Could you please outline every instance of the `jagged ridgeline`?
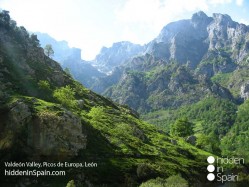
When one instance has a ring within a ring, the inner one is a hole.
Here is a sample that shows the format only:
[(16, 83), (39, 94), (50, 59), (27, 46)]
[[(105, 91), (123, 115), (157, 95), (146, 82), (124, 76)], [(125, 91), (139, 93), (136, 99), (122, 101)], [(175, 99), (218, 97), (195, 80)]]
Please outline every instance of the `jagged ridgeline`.
[[(106, 96), (122, 104), (126, 104), (142, 113), (168, 108), (177, 108), (183, 105), (187, 105), (195, 103), (203, 99), (208, 95), (213, 95), (225, 99), (232, 100), (232, 95), (237, 99), (245, 98), (246, 92), (248, 92), (247, 83), (248, 77), (246, 73), (248, 70), (249, 54), (249, 27), (244, 24), (233, 21), (229, 15), (215, 13), (212, 17), (208, 17), (204, 12), (198, 12), (193, 15), (191, 19), (181, 20), (170, 23), (164, 27), (156, 38), (144, 46), (142, 52), (132, 56), (115, 69), (111, 75), (101, 78), (92, 85), (93, 90)], [(114, 59), (112, 52), (116, 49), (112, 47), (104, 51), (109, 51), (107, 54), (103, 52), (97, 56), (102, 56), (102, 61), (105, 59)], [(240, 94), (240, 86), (245, 86), (241, 96)], [(120, 45), (120, 51), (124, 48)]]
[[(158, 177), (164, 179), (179, 174), (176, 178), (182, 180), (185, 186), (187, 179), (190, 185), (206, 181), (206, 160), (208, 153), (196, 148), (182, 140), (176, 138), (173, 142), (171, 137), (162, 131), (158, 131), (155, 127), (140, 120), (137, 113), (128, 108), (113, 102), (87, 89), (62, 70), (59, 64), (45, 55), (35, 35), (30, 35), (24, 27), (17, 27), (15, 21), (11, 19), (7, 11), (1, 11), (0, 16), (0, 140), (1, 186), (66, 186), (68, 181), (73, 180), (76, 186), (98, 185), (113, 186), (137, 186), (144, 181)], [(92, 162), (97, 163), (97, 168), (66, 168), (66, 176), (60, 177), (11, 177), (3, 176), (6, 161), (19, 162), (33, 161), (42, 162), (62, 161), (73, 162)]]

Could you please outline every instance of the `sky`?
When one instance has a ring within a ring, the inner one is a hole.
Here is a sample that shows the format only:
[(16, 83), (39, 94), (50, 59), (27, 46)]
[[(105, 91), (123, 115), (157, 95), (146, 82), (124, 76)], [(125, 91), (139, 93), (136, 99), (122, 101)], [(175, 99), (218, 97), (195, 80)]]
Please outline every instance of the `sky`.
[(212, 16), (212, 13), (221, 13), (230, 15), (234, 21), (249, 25), (249, 0), (0, 0), (0, 8), (6, 10), (10, 11), (10, 16), (16, 21), (19, 26), (24, 26), (29, 32), (38, 32), (47, 33), (58, 41), (64, 40), (68, 42), (70, 47), (76, 47), (82, 49), (82, 58), (85, 60), (93, 60), (103, 46), (111, 47), (114, 42), (127, 41), (138, 44), (145, 44), (157, 37), (163, 27), (168, 23), (182, 19), (190, 19), (192, 14), (201, 10), (205, 12), (208, 16)]

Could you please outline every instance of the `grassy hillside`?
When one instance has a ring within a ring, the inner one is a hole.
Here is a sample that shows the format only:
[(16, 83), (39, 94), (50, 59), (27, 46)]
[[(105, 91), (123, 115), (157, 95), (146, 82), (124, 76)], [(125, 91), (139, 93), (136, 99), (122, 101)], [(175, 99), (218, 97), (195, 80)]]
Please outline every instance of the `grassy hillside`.
[(146, 123), (139, 119), (137, 113), (128, 108), (113, 102), (87, 89), (62, 70), (59, 64), (45, 55), (35, 35), (30, 36), (24, 27), (17, 27), (15, 21), (10, 19), (8, 12), (2, 11), (0, 15), (0, 104), (0, 150), (1, 172), (3, 174), (4, 161), (34, 161), (41, 162), (45, 161), (94, 162), (98, 164), (98, 168), (66, 168), (67, 173), (66, 177), (42, 177), (34, 179), (30, 177), (0, 177), (0, 184), (12, 186), (23, 184), (28, 181), (28, 186), (65, 186), (68, 181), (74, 179), (76, 186), (94, 185), (113, 186), (136, 186), (149, 179), (159, 177), (164, 178), (178, 174), (188, 180), (189, 184), (200, 182), (206, 182), (206, 157), (210, 154), (187, 143), (182, 138), (177, 138), (172, 142), (172, 137), (152, 125)]

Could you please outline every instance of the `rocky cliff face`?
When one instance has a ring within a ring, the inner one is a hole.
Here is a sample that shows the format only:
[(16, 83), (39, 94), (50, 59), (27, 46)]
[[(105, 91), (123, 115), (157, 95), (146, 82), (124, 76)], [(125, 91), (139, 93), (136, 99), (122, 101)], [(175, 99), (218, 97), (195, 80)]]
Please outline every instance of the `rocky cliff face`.
[[(59, 106), (54, 105), (50, 107), (39, 109), (39, 107), (43, 107), (42, 102), (38, 98), (48, 98), (49, 101), (53, 100), (51, 93), (52, 89), (64, 86), (68, 84), (72, 84), (73, 80), (64, 72), (58, 63), (52, 60), (45, 55), (42, 48), (39, 46), (39, 42), (35, 35), (29, 36), (24, 27), (17, 27), (8, 23), (8, 19), (4, 21), (1, 19), (0, 28), (0, 41), (1, 45), (0, 52), (0, 80), (1, 84), (0, 89), (0, 108), (1, 118), (0, 122), (1, 130), (0, 136), (1, 142), (1, 151), (6, 151), (9, 155), (8, 150), (17, 152), (11, 156), (18, 156), (15, 154), (24, 154), (30, 157), (43, 155), (44, 156), (58, 158), (62, 155), (66, 157), (77, 156), (79, 149), (85, 149), (87, 140), (86, 135), (82, 131), (81, 119), (71, 112)], [(40, 80), (48, 82), (51, 87), (48, 87), (47, 93), (40, 89), (39, 84)], [(29, 99), (22, 96), (29, 96), (33, 99)], [(46, 93), (48, 97), (43, 97)], [(6, 18), (9, 18), (6, 13)]]
[[(6, 143), (1, 146), (1, 149), (6, 149), (11, 146), (18, 147), (22, 149), (22, 153), (29, 155), (29, 157), (35, 157), (44, 156), (56, 159), (60, 159), (64, 157), (70, 157), (78, 155), (79, 149), (86, 149), (87, 138), (86, 134), (83, 134), (82, 130), (81, 119), (69, 111), (58, 107), (56, 112), (53, 108), (53, 111), (49, 110), (50, 109), (38, 111), (34, 108), (34, 105), (38, 106), (42, 104), (37, 100), (37, 99), (33, 98), (29, 100), (27, 99), (21, 99), (16, 101), (12, 103), (5, 109), (7, 114), (5, 118), (1, 120), (1, 125), (3, 129), (1, 134), (2, 138), (6, 140)], [(60, 115), (56, 114), (59, 110)], [(12, 136), (8, 135), (11, 131)]]
[[(153, 54), (153, 56), (167, 60), (174, 60), (180, 64), (184, 64), (188, 63), (190, 67), (195, 68), (203, 59), (210, 51), (220, 49), (228, 48), (232, 50), (238, 50), (237, 46), (242, 40), (244, 41), (248, 33), (249, 29), (246, 25), (237, 23), (232, 20), (228, 15), (217, 14), (213, 14), (213, 17), (209, 17), (203, 12), (199, 12), (194, 14), (190, 20), (183, 20), (171, 23), (165, 26), (162, 30), (158, 37), (150, 43), (146, 51), (148, 53)], [(237, 56), (233, 55), (233, 60), (240, 62), (244, 58), (248, 51), (247, 47), (243, 46), (240, 50), (239, 48), (239, 53)]]
[(186, 105), (194, 103), (206, 97), (213, 95), (217, 97), (225, 98), (230, 100), (234, 99), (229, 91), (218, 84), (213, 83), (196, 75), (190, 70), (183, 66), (174, 66), (170, 67), (168, 66), (164, 66), (152, 71), (147, 72), (129, 71), (123, 74), (121, 78), (118, 83), (114, 86), (108, 89), (104, 94), (107, 96), (112, 98), (118, 102), (123, 104), (127, 104), (131, 107), (143, 113), (153, 110), (158, 110), (168, 108), (176, 108), (182, 105)]
[(208, 33), (206, 29), (212, 20), (212, 19), (206, 16), (203, 12), (199, 12), (193, 16), (191, 20), (183, 20), (176, 22), (171, 23), (164, 27), (158, 37), (153, 41), (151, 43), (148, 47), (146, 52), (149, 53), (158, 58), (162, 58), (165, 60), (174, 60), (181, 64), (189, 63), (190, 67), (195, 67), (199, 63), (203, 56), (206, 52), (208, 48), (208, 43), (205, 41), (208, 35)]
[(93, 62), (97, 68), (103, 72), (108, 73), (112, 72), (113, 71), (115, 67), (122, 65), (125, 61), (143, 52), (144, 47), (140, 45), (131, 43), (126, 41), (122, 41), (124, 42), (118, 42), (113, 44), (112, 47), (109, 48), (103, 47), (100, 52), (96, 57), (94, 61)]
[[(196, 102), (209, 93), (229, 99), (233, 99), (229, 91), (232, 86), (230, 88), (226, 85), (215, 82), (217, 76), (234, 72), (239, 68), (244, 69), (248, 64), (249, 36), (249, 27), (245, 25), (233, 21), (230, 16), (216, 13), (212, 17), (208, 17), (204, 12), (197, 12), (188, 20), (182, 20), (170, 23), (164, 27), (158, 37), (145, 46), (144, 54), (132, 58), (126, 61), (120, 68), (119, 72), (124, 72), (119, 76), (119, 80), (115, 79), (111, 75), (99, 80), (93, 85), (92, 89), (109, 97), (123, 104), (128, 104), (136, 109), (142, 108), (146, 110), (173, 107), (178, 107), (184, 104)], [(236, 85), (236, 94), (240, 92), (240, 87), (246, 81), (240, 81), (240, 85)], [(103, 81), (112, 83), (104, 85)], [(113, 75), (117, 73), (114, 70)], [(102, 86), (102, 89), (96, 89)]]
[(249, 82), (247, 82), (241, 86), (240, 94), (241, 98), (244, 98), (242, 99), (247, 100), (249, 97)]

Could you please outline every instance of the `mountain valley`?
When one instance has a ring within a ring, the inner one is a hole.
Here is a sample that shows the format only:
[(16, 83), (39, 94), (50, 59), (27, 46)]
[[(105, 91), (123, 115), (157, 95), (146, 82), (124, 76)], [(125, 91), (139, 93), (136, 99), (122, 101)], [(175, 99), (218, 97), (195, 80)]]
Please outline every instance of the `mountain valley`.
[[(249, 186), (248, 170), (249, 148), (248, 144), (249, 130), (249, 26), (235, 22), (228, 15), (218, 14), (209, 17), (202, 11), (196, 13), (189, 19), (172, 22), (165, 26), (156, 38), (144, 46), (125, 41), (115, 43), (109, 48), (104, 47), (92, 62), (81, 59), (81, 49), (70, 48), (65, 41), (57, 41), (47, 34), (41, 33), (30, 34), (23, 26), (17, 26), (16, 22), (10, 18), (8, 11), (0, 11), (0, 156), (1, 168), (0, 185), (7, 186), (69, 186), (71, 182), (78, 186), (152, 186), (221, 186), (219, 182), (207, 182), (207, 157), (211, 155), (219, 157), (232, 156), (244, 158), (246, 162), (240, 166), (229, 166), (226, 172), (238, 173), (240, 180), (233, 186)], [(29, 162), (44, 162), (97, 163), (97, 168), (65, 168), (66, 176), (56, 177), (22, 177), (9, 177), (3, 176), (6, 161)], [(54, 56), (48, 57), (44, 52), (45, 44), (51, 44), (54, 50)]]

